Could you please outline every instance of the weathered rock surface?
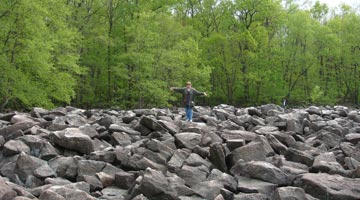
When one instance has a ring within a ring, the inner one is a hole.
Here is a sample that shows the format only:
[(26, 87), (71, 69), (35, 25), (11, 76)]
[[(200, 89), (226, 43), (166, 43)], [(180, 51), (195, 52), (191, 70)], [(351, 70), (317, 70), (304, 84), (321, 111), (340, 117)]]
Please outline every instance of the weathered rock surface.
[(316, 174), (308, 173), (303, 175), (296, 181), (295, 185), (302, 188), (309, 194), (317, 198), (322, 199), (333, 199), (352, 200), (359, 199), (360, 191), (360, 179), (358, 178), (352, 179), (343, 177), (339, 175), (331, 175), (323, 173)]
[(156, 200), (167, 199), (171, 200), (204, 199), (228, 200), (247, 199), (272, 199), (276, 200), (293, 199), (309, 200), (324, 199), (360, 199), (360, 111), (342, 106), (328, 107), (312, 107), (301, 109), (285, 110), (277, 105), (269, 104), (257, 107), (239, 108), (223, 104), (213, 108), (207, 107), (194, 107), (194, 122), (185, 122), (183, 109), (173, 110), (163, 109), (111, 110), (84, 110), (72, 107), (66, 107), (47, 110), (34, 107), (30, 113), (0, 113), (0, 199), (26, 200), (31, 199), (53, 199), (57, 200), (76, 199)]

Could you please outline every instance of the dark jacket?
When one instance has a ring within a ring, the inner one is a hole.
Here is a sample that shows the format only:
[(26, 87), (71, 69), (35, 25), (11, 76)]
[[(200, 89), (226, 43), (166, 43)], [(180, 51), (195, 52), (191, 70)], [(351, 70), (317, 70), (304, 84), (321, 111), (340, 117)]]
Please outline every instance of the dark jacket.
[(173, 89), (175, 90), (173, 91), (181, 93), (183, 96), (183, 102), (185, 106), (194, 106), (193, 100), (195, 95), (205, 95), (205, 92), (200, 92), (193, 88), (192, 88), (188, 91), (189, 90), (185, 87), (179, 88), (177, 87)]

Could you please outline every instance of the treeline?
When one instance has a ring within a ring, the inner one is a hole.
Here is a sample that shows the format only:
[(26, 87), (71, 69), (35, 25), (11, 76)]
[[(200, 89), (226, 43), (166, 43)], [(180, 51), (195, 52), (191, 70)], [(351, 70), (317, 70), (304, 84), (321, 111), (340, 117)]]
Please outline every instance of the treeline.
[(286, 98), (291, 105), (314, 104), (358, 103), (360, 82), (360, 16), (352, 7), (344, 5), (333, 12), (324, 4), (317, 2), (306, 9), (300, 9), (296, 1), (265, 0), (70, 0), (0, 0), (0, 111), (6, 108), (21, 109), (36, 106), (51, 108), (56, 106), (71, 105), (84, 108), (99, 107), (119, 107), (123, 109), (153, 107), (164, 107), (179, 103), (179, 97), (169, 90), (169, 86), (183, 86), (189, 79), (196, 89), (210, 93), (209, 98), (197, 99), (201, 104), (212, 105), (223, 103), (241, 106), (269, 103), (280, 103)]

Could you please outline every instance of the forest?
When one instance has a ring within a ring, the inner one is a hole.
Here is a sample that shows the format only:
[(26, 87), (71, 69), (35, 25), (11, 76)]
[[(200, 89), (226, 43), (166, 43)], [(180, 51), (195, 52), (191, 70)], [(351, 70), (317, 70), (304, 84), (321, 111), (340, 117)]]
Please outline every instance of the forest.
[(0, 111), (8, 109), (29, 109), (33, 107), (53, 108), (59, 106), (69, 105), (84, 108), (117, 108), (124, 109), (181, 106), (181, 97), (169, 90), (171, 86), (183, 87), (187, 81), (191, 81), (197, 90), (207, 92), (209, 97), (197, 97), (198, 104), (210, 106), (225, 104), (240, 106), (257, 105), (268, 103), (280, 104), (285, 98), (291, 106), (312, 105), (333, 105), (337, 104), (358, 105), (360, 84), (360, 15), (352, 6), (342, 5), (335, 9), (331, 9), (325, 4), (314, 2), (302, 7), (296, 0), (51, 0), (0, 0)]

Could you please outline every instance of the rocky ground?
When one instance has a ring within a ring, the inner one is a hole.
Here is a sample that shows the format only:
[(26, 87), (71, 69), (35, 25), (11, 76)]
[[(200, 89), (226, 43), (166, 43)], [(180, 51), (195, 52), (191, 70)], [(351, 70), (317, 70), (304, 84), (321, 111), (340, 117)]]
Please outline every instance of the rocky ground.
[(194, 122), (184, 122), (184, 110), (154, 109), (145, 109), (128, 111), (108, 110), (83, 110), (71, 107), (59, 108), (50, 111), (35, 107), (30, 113), (0, 113), (0, 200), (20, 200), (33, 199), (50, 200), (108, 199), (195, 200), (200, 199), (233, 200), (270, 199), (278, 200), (293, 199), (305, 200), (322, 199), (334, 199), (351, 200), (360, 199), (360, 118), (359, 111), (340, 106), (332, 107), (313, 107), (285, 111), (276, 105), (269, 104), (258, 107), (236, 108), (226, 105), (220, 105), (211, 109), (206, 107), (195, 107)]

